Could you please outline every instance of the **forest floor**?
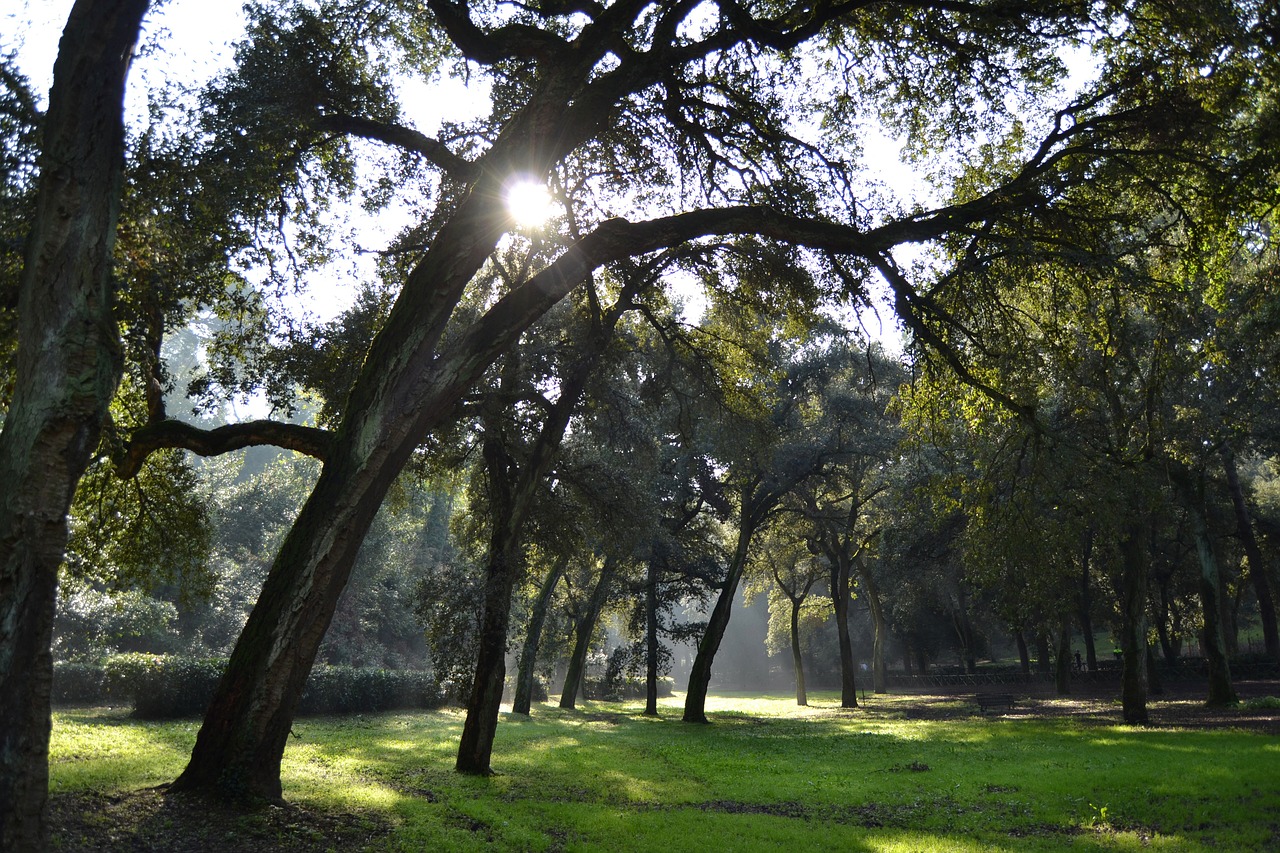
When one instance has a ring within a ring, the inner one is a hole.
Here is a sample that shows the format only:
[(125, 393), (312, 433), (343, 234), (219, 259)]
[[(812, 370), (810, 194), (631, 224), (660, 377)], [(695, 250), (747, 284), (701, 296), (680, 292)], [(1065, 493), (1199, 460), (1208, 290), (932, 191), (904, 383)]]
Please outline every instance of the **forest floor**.
[[(50, 849), (72, 853), (111, 851), (173, 851), (177, 853), (262, 853), (266, 851), (311, 851), (397, 848), (395, 823), (386, 813), (362, 808), (356, 813), (297, 805), (266, 808), (249, 813), (200, 798), (166, 795), (161, 787), (116, 790), (84, 789), (52, 793), (49, 806)], [(1119, 725), (1121, 709), (1113, 689), (1096, 689), (1066, 697), (1044, 693), (1041, 687), (1005, 689), (993, 686), (960, 691), (896, 694), (881, 698), (868, 693), (855, 714), (870, 721), (945, 721), (940, 724), (964, 726), (963, 718), (979, 716), (971, 700), (975, 692), (1012, 692), (1018, 699), (1012, 710), (990, 716), (1004, 720), (1070, 720), (1085, 727)], [(1237, 683), (1242, 705), (1229, 708), (1208, 708), (1203, 704), (1204, 685), (1182, 684), (1168, 686), (1164, 694), (1152, 697), (1149, 706), (1152, 729), (1233, 730), (1280, 736), (1280, 710), (1247, 700), (1280, 696), (1280, 680)], [(595, 716), (615, 718), (602, 722), (617, 724), (628, 714), (610, 712)]]

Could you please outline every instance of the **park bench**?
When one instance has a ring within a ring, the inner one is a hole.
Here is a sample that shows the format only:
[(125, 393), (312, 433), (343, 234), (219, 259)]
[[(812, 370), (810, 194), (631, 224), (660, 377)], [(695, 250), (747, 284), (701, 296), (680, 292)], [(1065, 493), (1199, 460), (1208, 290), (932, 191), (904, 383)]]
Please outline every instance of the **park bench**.
[(981, 713), (985, 715), (999, 709), (1012, 710), (1016, 703), (1016, 699), (1011, 693), (977, 693), (974, 698), (974, 702), (979, 706)]

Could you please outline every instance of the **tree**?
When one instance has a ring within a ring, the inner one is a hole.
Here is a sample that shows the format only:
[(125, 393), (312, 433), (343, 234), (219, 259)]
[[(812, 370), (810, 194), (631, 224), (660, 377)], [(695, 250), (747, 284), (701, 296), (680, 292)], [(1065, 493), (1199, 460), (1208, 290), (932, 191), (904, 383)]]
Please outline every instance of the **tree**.
[(50, 727), (51, 637), (58, 571), (67, 535), (66, 516), (77, 483), (95, 447), (120, 375), (119, 336), (112, 313), (111, 260), (120, 201), (124, 135), (122, 115), (125, 78), (148, 0), (79, 0), (70, 14), (59, 49), (48, 111), (43, 120), (36, 202), (18, 291), (15, 383), (0, 436), (0, 480), (7, 484), (0, 510), (0, 800), (7, 804), (0, 823), (0, 845), (15, 850), (44, 849), (43, 807), (47, 796), (47, 752)]
[[(206, 717), (190, 764), (175, 788), (216, 788), (240, 796), (279, 798), (278, 766), (296, 701), (375, 511), (418, 443), (457, 419), (457, 402), (548, 308), (606, 263), (681, 245), (710, 264), (737, 251), (733, 235), (751, 234), (794, 247), (793, 266), (830, 295), (862, 296), (866, 267), (903, 242), (929, 241), (957, 231), (980, 234), (996, 220), (1051, 212), (1062, 188), (1129, 144), (1169, 106), (1162, 92), (1145, 90), (1140, 105), (1112, 112), (1117, 100), (1105, 93), (1055, 113), (1036, 141), (1011, 119), (1014, 109), (1042, 104), (1060, 67), (1056, 51), (1083, 33), (1126, 33), (1111, 9), (1082, 4), (1011, 8), (1005, 4), (893, 6), (842, 4), (751, 10), (731, 3), (705, 19), (688, 4), (621, 4), (571, 11), (559, 5), (465, 7), (445, 0), (377, 6), (328, 0), (318, 10), (307, 3), (258, 8), (235, 70), (205, 95), (206, 118), (195, 137), (209, 141), (190, 173), (204, 176), (226, 218), (252, 232), (268, 220), (301, 228), (307, 253), (325, 245), (316, 212), (336, 195), (351, 194), (356, 156), (388, 145), (423, 192), (425, 216), (406, 232), (382, 268), (394, 300), (357, 338), (361, 354), (328, 378), (298, 370), (297, 360), (252, 357), (245, 377), (276, 390), (293, 378), (329, 385), (330, 433), (265, 421), (204, 433), (158, 418), (136, 430), (122, 456), (126, 473), (157, 447), (179, 446), (210, 454), (258, 443), (284, 444), (324, 459), (322, 475), (278, 555)], [(1005, 159), (986, 181), (967, 184), (953, 205), (904, 213), (890, 205), (869, 207), (856, 191), (855, 126), (865, 103), (889, 110), (921, 149), (999, 136)], [(491, 304), (466, 303), (463, 296), (511, 227), (500, 201), (509, 177), (517, 172), (554, 183), (572, 209), (561, 234), (566, 248)], [(454, 63), (494, 84), (493, 112), (474, 126), (433, 138), (402, 120), (390, 66), (423, 79)], [(802, 135), (792, 91), (828, 91), (810, 116), (840, 130), (817, 142)], [(275, 281), (291, 268), (289, 227), (277, 227), (276, 254), (249, 242), (247, 251), (282, 260)], [(927, 300), (899, 281), (898, 307), (910, 319), (927, 310)], [(788, 300), (779, 292), (769, 308), (780, 313)], [(835, 272), (836, 256), (859, 262)], [(808, 75), (814, 85), (792, 88), (792, 80)], [(236, 291), (246, 315), (254, 300)], [(269, 345), (271, 334), (245, 337)]]

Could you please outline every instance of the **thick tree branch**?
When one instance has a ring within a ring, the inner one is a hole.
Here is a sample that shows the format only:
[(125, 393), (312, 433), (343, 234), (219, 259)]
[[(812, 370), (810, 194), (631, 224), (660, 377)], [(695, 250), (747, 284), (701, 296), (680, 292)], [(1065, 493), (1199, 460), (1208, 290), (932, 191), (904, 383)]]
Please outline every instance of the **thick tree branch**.
[(162, 449), (176, 448), (188, 450), (201, 456), (214, 456), (248, 447), (268, 445), (296, 451), (323, 460), (327, 457), (333, 436), (321, 429), (267, 420), (258, 420), (228, 425), (209, 430), (204, 430), (181, 421), (169, 419), (145, 426), (133, 432), (127, 445), (113, 460), (118, 476), (125, 479), (135, 477), (150, 454)]
[(450, 0), (427, 0), (426, 4), (450, 39), (466, 58), (478, 63), (489, 65), (505, 59), (548, 60), (569, 51), (569, 46), (562, 38), (544, 30), (525, 24), (510, 24), (488, 33), (472, 21), (467, 4)]
[(463, 180), (471, 178), (477, 170), (475, 164), (451, 151), (445, 144), (436, 139), (411, 128), (348, 115), (329, 115), (321, 118), (316, 126), (323, 131), (359, 137), (385, 143), (419, 155), (456, 178)]

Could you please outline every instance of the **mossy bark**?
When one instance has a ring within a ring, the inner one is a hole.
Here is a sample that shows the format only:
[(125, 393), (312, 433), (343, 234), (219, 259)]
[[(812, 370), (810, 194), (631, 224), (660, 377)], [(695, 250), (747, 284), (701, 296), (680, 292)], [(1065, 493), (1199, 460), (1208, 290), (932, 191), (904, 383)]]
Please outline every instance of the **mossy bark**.
[(123, 94), (132, 52), (149, 3), (145, 0), (79, 0), (71, 10), (59, 47), (44, 130), (36, 204), (19, 285), (17, 362), (14, 392), (0, 436), (0, 663), (0, 847), (11, 852), (46, 850), (44, 809), (47, 798), (52, 658), (50, 650), (58, 574), (68, 533), (66, 517), (76, 486), (95, 448), (122, 370), (119, 337), (111, 305), (111, 259), (119, 210), (123, 152)]

